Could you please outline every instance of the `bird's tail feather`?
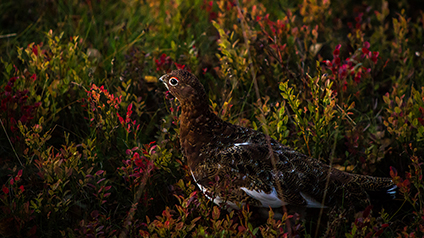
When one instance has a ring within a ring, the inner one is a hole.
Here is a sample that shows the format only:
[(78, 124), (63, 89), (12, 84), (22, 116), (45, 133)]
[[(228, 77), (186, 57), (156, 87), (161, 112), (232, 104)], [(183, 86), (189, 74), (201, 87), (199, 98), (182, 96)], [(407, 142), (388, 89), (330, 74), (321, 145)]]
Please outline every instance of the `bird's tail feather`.
[(396, 198), (396, 195), (398, 188), (393, 182), (391, 178), (387, 178), (375, 177), (363, 175), (360, 175), (356, 177), (356, 181), (360, 184), (361, 184), (363, 189), (367, 192), (371, 200), (391, 200)]
[(393, 184), (394, 185), (388, 186), (390, 187), (383, 188), (380, 190), (371, 191), (367, 191), (368, 194), (371, 200), (381, 200), (379, 201), (386, 200), (392, 200), (396, 198), (396, 196), (398, 188), (397, 186)]

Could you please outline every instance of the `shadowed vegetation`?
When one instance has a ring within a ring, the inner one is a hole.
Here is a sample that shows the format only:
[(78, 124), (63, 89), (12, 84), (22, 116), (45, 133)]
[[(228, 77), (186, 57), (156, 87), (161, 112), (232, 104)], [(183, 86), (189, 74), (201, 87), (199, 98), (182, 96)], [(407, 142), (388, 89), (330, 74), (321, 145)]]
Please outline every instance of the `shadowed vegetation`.
[[(378, 1), (299, 0), (295, 1), (211, 1), (199, 0), (177, 1), (121, 1), (101, 0), (23, 1), (19, 4), (8, 0), (0, 2), (0, 121), (0, 236), (11, 237), (240, 237), (329, 236), (342, 237), (420, 237), (424, 235), (424, 183), (422, 177), (424, 146), (424, 15), (418, 0)], [(281, 220), (265, 219), (260, 223), (255, 211), (248, 207), (230, 212), (219, 208), (207, 199), (194, 184), (181, 152), (178, 137), (179, 103), (168, 96), (158, 77), (176, 68), (185, 68), (197, 75), (207, 90), (212, 110), (221, 118), (232, 123), (263, 131), (282, 143), (340, 169), (355, 173), (392, 178), (399, 188), (397, 201), (367, 207), (357, 211), (344, 207), (323, 211), (313, 210), (309, 219), (297, 219), (296, 213), (285, 214)]]

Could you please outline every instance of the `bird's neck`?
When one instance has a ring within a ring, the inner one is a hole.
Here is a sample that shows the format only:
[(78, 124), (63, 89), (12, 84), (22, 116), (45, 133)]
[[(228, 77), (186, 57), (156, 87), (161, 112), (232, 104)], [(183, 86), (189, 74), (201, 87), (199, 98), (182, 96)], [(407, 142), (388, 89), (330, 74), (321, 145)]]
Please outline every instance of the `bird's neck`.
[(193, 100), (194, 101), (191, 101), (185, 102), (181, 104), (181, 114), (180, 119), (184, 121), (185, 122), (192, 122), (190, 121), (196, 122), (200, 122), (207, 119), (206, 118), (206, 117), (213, 113), (210, 110), (208, 103), (202, 100), (197, 102)]
[(203, 159), (201, 149), (207, 146), (219, 132), (219, 131), (222, 126), (227, 124), (214, 114), (210, 109), (206, 100), (192, 103), (185, 102), (181, 104), (181, 108), (182, 112), (180, 116), (180, 142), (183, 149), (184, 147), (184, 154), (187, 158), (187, 161), (190, 168), (194, 168)]
[(180, 137), (183, 138), (189, 137), (190, 141), (196, 139), (197, 144), (203, 142), (203, 135), (210, 133), (214, 126), (218, 122), (222, 122), (222, 120), (215, 115), (210, 109), (208, 104), (205, 102), (194, 102), (192, 103), (184, 103), (181, 105), (180, 126)]

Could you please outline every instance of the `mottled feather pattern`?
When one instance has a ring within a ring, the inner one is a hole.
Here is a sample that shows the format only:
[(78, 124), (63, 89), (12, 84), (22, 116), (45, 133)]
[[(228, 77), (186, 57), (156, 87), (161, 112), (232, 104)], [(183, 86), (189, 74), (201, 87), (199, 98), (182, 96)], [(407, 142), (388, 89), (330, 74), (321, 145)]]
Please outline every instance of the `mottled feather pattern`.
[[(348, 204), (369, 203), (369, 192), (378, 192), (383, 191), (393, 196), (395, 187), (391, 179), (352, 174), (335, 169), (315, 159), (299, 153), (258, 131), (231, 124), (222, 120), (210, 111), (206, 94), (203, 87), (197, 78), (189, 72), (182, 70), (176, 70), (160, 78), (172, 94), (180, 101), (182, 110), (180, 118), (180, 142), (194, 180), (205, 195), (219, 205), (223, 203), (233, 208), (248, 203), (255, 206), (276, 208), (287, 204), (310, 207), (324, 207), (339, 204), (343, 201)], [(171, 78), (175, 78), (172, 82), (168, 82)]]

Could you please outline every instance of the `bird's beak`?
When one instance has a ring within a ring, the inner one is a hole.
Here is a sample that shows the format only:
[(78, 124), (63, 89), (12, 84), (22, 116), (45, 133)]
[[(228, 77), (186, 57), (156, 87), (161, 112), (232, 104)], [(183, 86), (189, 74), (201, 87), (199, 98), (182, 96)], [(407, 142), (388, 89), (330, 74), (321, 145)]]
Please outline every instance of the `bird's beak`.
[(167, 75), (164, 75), (160, 77), (159, 80), (160, 81), (166, 86), (169, 91), (169, 89), (167, 83), (164, 81), (164, 77)]

